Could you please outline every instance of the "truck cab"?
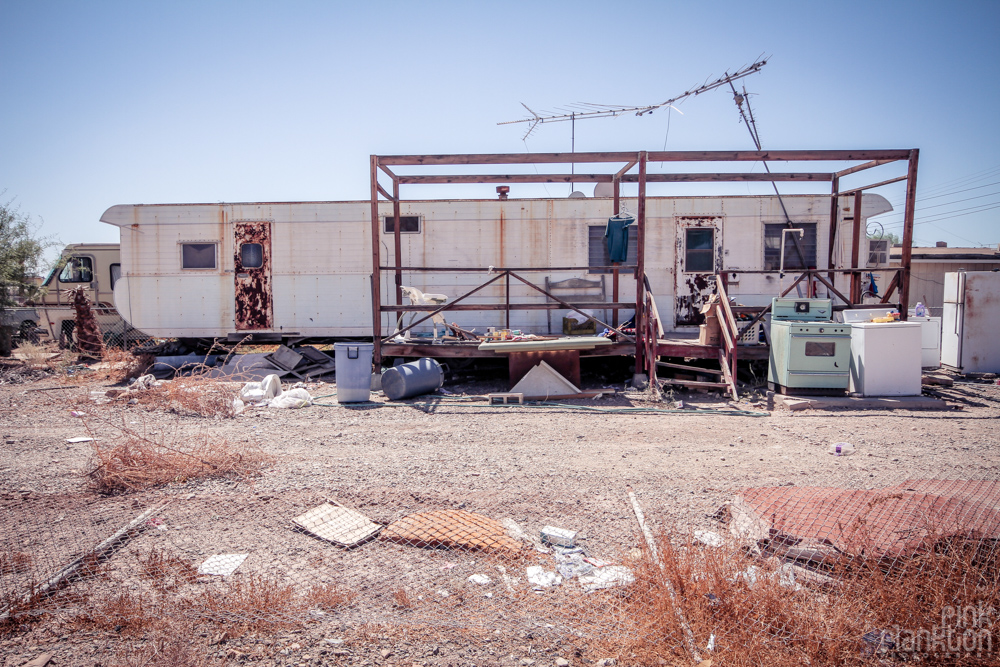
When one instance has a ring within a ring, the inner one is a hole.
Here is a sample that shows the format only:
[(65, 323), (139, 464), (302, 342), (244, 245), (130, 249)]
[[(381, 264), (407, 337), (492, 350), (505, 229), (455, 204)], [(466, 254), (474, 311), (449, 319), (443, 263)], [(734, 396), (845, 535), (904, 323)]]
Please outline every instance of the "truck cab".
[(37, 326), (64, 346), (70, 343), (75, 327), (75, 312), (72, 306), (72, 290), (83, 287), (103, 330), (123, 326), (122, 321), (114, 307), (113, 294), (114, 284), (121, 275), (120, 244), (94, 244), (81, 243), (67, 245), (62, 252), (59, 261), (42, 282), (41, 294), (33, 303), (38, 316)]

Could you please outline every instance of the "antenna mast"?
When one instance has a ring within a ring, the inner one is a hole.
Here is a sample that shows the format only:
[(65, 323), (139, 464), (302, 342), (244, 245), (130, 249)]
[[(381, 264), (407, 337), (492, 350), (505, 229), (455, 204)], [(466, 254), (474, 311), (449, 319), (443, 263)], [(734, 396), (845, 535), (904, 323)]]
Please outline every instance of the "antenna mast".
[(687, 91), (662, 103), (653, 105), (627, 107), (585, 103), (573, 105), (583, 110), (563, 113), (542, 115), (537, 113), (525, 104), (521, 103), (532, 116), (516, 120), (500, 122), (497, 125), (504, 125), (522, 123), (531, 123), (523, 139), (527, 139), (541, 123), (545, 123), (570, 121), (575, 124), (576, 120), (581, 119), (607, 117), (615, 117), (634, 112), (636, 116), (643, 116), (663, 107), (671, 107), (677, 102), (715, 89), (759, 71), (767, 63), (767, 59), (761, 59), (731, 74), (726, 74), (718, 79)]

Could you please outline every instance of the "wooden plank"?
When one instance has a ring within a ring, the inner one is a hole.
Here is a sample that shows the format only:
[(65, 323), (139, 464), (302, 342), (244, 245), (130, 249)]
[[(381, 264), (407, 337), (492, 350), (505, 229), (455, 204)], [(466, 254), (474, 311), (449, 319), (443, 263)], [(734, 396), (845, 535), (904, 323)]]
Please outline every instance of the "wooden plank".
[(920, 152), (915, 148), (910, 154), (907, 178), (906, 199), (904, 213), (904, 227), (902, 243), (901, 262), (902, 272), (899, 289), (900, 297), (900, 314), (902, 319), (907, 319), (908, 312), (914, 217), (918, 160)]
[(380, 249), (378, 203), (378, 191), (380, 187), (378, 183), (378, 158), (375, 154), (370, 159), (370, 187), (371, 205), (370, 214), (373, 270), (370, 279), (370, 286), (372, 298), (373, 336), (374, 347), (373, 352), (373, 363), (376, 368), (381, 362), (380, 342), (381, 338), (381, 309), (380, 274), (377, 268), (380, 264)]
[[(647, 159), (654, 162), (699, 162), (816, 161), (846, 161), (905, 160), (910, 157), (910, 149), (876, 149), (872, 150), (794, 150), (760, 151), (656, 151), (647, 153)], [(379, 164), (386, 165), (511, 164), (590, 163), (625, 162), (636, 158), (636, 152), (578, 152), (574, 153), (454, 154), (422, 155), (378, 155)]]
[(835, 173), (835, 177), (838, 179), (848, 175), (862, 171), (871, 168), (897, 161), (898, 160), (884, 159), (879, 160), (875, 160), (859, 165), (844, 169)]
[(677, 385), (698, 388), (729, 389), (729, 385), (725, 382), (709, 382), (695, 381), (681, 380), (673, 378), (660, 378), (661, 382), (673, 385)]
[(645, 256), (646, 197), (647, 153), (644, 151), (639, 153), (639, 164), (637, 228), (636, 302), (635, 319), (636, 331), (635, 342), (636, 346), (635, 375), (641, 374), (643, 369), (643, 347), (645, 334), (640, 328), (643, 321), (645, 304), (644, 295), (645, 286), (644, 282), (645, 274), (644, 268)]
[[(783, 173), (773, 172), (752, 173), (736, 172), (728, 173), (689, 173), (649, 174), (646, 179), (647, 183), (678, 182), (762, 182), (777, 181), (800, 182), (830, 182), (834, 177), (834, 173), (824, 172), (819, 173), (807, 172), (787, 172)], [(623, 182), (637, 182), (639, 178), (635, 175), (627, 175), (622, 177)]]
[[(860, 250), (862, 194), (862, 191), (857, 191), (854, 196), (853, 215), (851, 257), (851, 268), (855, 269), (859, 268), (859, 254)], [(850, 303), (859, 303), (861, 300), (861, 274), (857, 271), (851, 274), (851, 284)]]
[(864, 191), (906, 180), (907, 176), (902, 176), (886, 180), (876, 183), (856, 188), (843, 191), (839, 194), (844, 195), (850, 195), (863, 192)]
[(723, 370), (710, 369), (667, 362), (657, 361), (657, 366), (682, 370), (689, 372), (700, 374), (707, 374), (723, 376), (725, 374)]
[(404, 175), (398, 177), (400, 183), (410, 185), (504, 183), (514, 184), (529, 183), (558, 183), (581, 182), (612, 182), (613, 175), (608, 174), (483, 174), (481, 175)]
[[(508, 306), (504, 303), (494, 304), (473, 304), (453, 303), (442, 306), (428, 305), (382, 305), (383, 312), (432, 312), (441, 309), (447, 311), (485, 311), (506, 310)], [(627, 302), (571, 302), (572, 309), (579, 308), (596, 309), (627, 308), (634, 308), (635, 303)], [(566, 310), (568, 306), (557, 303), (512, 303), (508, 305), (511, 310)]]
[(839, 227), (839, 177), (835, 177), (832, 181), (831, 190), (829, 228), (828, 259), (827, 265), (828, 271), (828, 276), (833, 282), (834, 276), (833, 272), (829, 270), (834, 268), (834, 255), (835, 243)]

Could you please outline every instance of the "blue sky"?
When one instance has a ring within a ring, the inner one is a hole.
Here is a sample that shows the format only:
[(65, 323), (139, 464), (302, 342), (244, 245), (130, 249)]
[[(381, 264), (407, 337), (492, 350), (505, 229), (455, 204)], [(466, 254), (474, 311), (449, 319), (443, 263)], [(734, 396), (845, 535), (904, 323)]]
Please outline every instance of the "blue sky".
[[(115, 241), (117, 229), (98, 221), (110, 205), (129, 203), (367, 199), (369, 154), (567, 151), (571, 145), (569, 124), (545, 125), (524, 143), (522, 127), (495, 124), (524, 116), (520, 103), (547, 110), (575, 102), (637, 105), (657, 103), (766, 54), (771, 59), (761, 72), (745, 79), (764, 148), (920, 148), (916, 244), (978, 245), (1000, 243), (1000, 76), (1000, 2), (502, 2), (61, 2), (0, 0), (0, 80), (5, 100), (0, 107), (0, 189), (62, 242)], [(576, 150), (749, 150), (753, 147), (729, 94), (721, 90), (690, 99), (669, 115), (581, 121), (576, 126)], [(902, 188), (890, 185), (881, 191), (901, 212), (883, 216), (887, 231), (901, 232)], [(512, 191), (512, 195), (568, 195), (567, 187)], [(447, 196), (446, 192), (415, 189), (403, 197)], [(652, 194), (702, 193), (675, 185)], [(871, 181), (903, 173), (888, 167)], [(464, 196), (478, 192), (465, 187), (452, 192)], [(736, 194), (757, 190), (734, 184)]]

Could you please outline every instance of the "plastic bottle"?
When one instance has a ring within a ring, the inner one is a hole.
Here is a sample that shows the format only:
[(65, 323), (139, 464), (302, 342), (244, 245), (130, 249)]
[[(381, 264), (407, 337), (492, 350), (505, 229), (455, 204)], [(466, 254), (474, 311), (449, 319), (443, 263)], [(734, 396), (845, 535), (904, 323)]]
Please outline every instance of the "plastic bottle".
[(914, 314), (915, 317), (926, 317), (926, 308), (922, 302), (919, 302), (915, 305)]
[(831, 444), (828, 449), (828, 453), (838, 456), (846, 456), (855, 453), (855, 448), (853, 444), (845, 442), (840, 442)]

